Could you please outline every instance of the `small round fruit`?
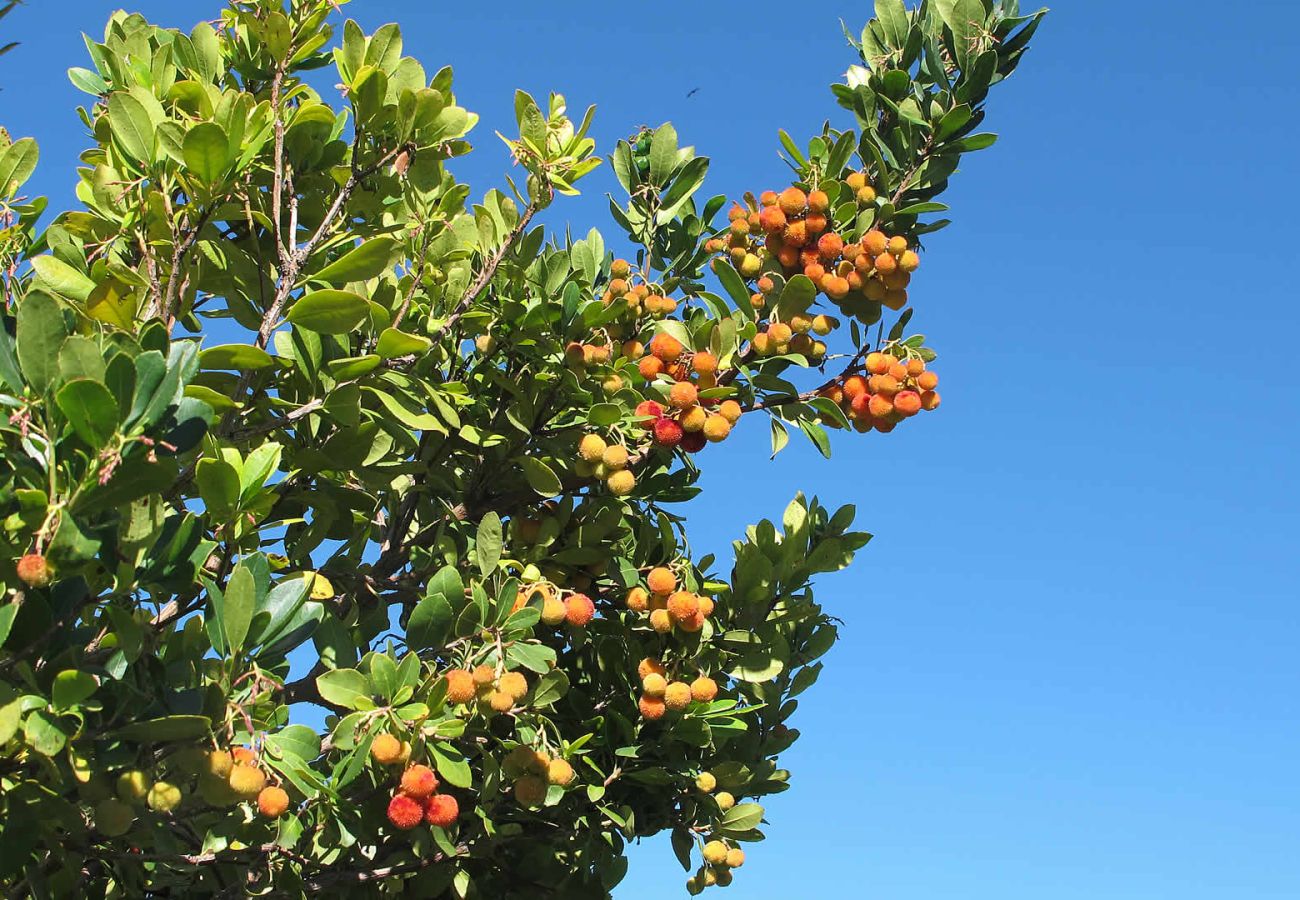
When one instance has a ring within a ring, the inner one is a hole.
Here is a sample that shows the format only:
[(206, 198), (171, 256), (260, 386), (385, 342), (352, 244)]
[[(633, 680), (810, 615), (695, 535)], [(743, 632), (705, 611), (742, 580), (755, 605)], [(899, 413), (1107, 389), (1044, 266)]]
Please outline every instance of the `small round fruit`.
[(683, 353), (683, 345), (674, 337), (666, 333), (658, 333), (652, 339), (648, 348), (651, 354), (665, 363), (672, 363), (677, 361)]
[(382, 765), (389, 765), (399, 760), (402, 754), (402, 746), (401, 741), (391, 734), (384, 733), (375, 737), (371, 745), (371, 755), (374, 760)]
[(808, 197), (802, 189), (792, 186), (782, 191), (778, 199), (780, 209), (788, 216), (802, 215), (808, 208)]
[(661, 698), (664, 696), (668, 683), (664, 675), (655, 672), (651, 672), (642, 679), (642, 684), (643, 692), (646, 696), (654, 698)]
[(103, 800), (94, 807), (93, 814), (93, 826), (101, 833), (109, 837), (117, 837), (126, 833), (135, 821), (135, 812), (129, 804), (116, 798), (108, 798)]
[(681, 443), (684, 433), (681, 425), (677, 421), (665, 417), (656, 420), (653, 427), (654, 442), (660, 447), (671, 448)]
[(939, 382), (939, 378), (938, 374), (932, 371), (926, 371), (917, 376), (917, 386), (923, 391), (933, 391), (937, 386)]
[(432, 769), (422, 764), (417, 764), (411, 766), (402, 773), (401, 780), (401, 791), (414, 798), (422, 800), (431, 795), (438, 787), (438, 780)]
[(908, 243), (905, 237), (897, 235), (890, 238), (887, 247), (889, 253), (897, 257), (902, 255), (908, 248)]
[(534, 775), (524, 775), (517, 779), (514, 785), (514, 795), (516, 800), (521, 806), (528, 807), (540, 806), (545, 800), (548, 788), (547, 782), (541, 777)]
[(181, 804), (182, 794), (179, 787), (164, 781), (160, 781), (151, 786), (147, 794), (147, 803), (149, 808), (157, 812), (168, 813), (174, 810)]
[(687, 591), (678, 591), (669, 596), (667, 609), (674, 619), (680, 621), (695, 615), (699, 609), (699, 602), (697, 596)]
[(867, 254), (873, 258), (877, 257), (885, 253), (888, 247), (888, 237), (881, 231), (874, 229), (866, 234), (862, 241), (862, 245)]
[(447, 684), (446, 700), (454, 704), (470, 702), (476, 695), (476, 688), (472, 674), (468, 671), (463, 669), (448, 670), (444, 677)]
[(607, 447), (602, 455), (601, 460), (602, 464), (610, 471), (616, 471), (624, 469), (628, 465), (629, 456), (626, 448), (618, 443)]
[(412, 797), (402, 793), (397, 793), (390, 801), (387, 808), (387, 817), (392, 825), (401, 830), (409, 830), (415, 828), (424, 820), (425, 810), (423, 803)]
[(670, 682), (666, 688), (663, 701), (667, 709), (676, 712), (684, 709), (691, 703), (691, 693), (690, 686), (684, 682)]
[(702, 856), (706, 863), (716, 866), (724, 864), (726, 859), (728, 848), (722, 841), (714, 840), (707, 843), (703, 849)]
[(914, 251), (908, 250), (899, 256), (899, 266), (902, 271), (909, 273), (915, 272), (919, 268), (920, 262), (919, 255)]
[(718, 415), (722, 416), (729, 424), (733, 425), (737, 423), (743, 414), (743, 410), (738, 402), (734, 400), (725, 400), (718, 406)]
[(656, 594), (667, 595), (677, 590), (677, 579), (672, 570), (666, 567), (660, 566), (652, 569), (647, 576), (647, 584), (651, 592)]
[(704, 793), (712, 793), (717, 787), (717, 778), (710, 772), (702, 772), (696, 777), (695, 784), (697, 789)]
[(492, 666), (484, 664), (480, 664), (473, 669), (471, 673), (476, 689), (481, 693), (492, 686), (496, 680), (496, 669)]
[(690, 691), (692, 699), (697, 702), (710, 702), (715, 699), (718, 693), (718, 685), (712, 678), (705, 676), (700, 676), (690, 684)]
[(651, 611), (649, 620), (653, 630), (660, 634), (666, 634), (672, 631), (673, 627), (673, 620), (667, 609), (655, 609)]
[(631, 272), (631, 267), (629, 261), (622, 259), (615, 259), (611, 265), (611, 276), (616, 279), (624, 279), (628, 278)]
[(569, 762), (563, 759), (557, 758), (550, 762), (547, 773), (547, 779), (550, 785), (568, 786), (574, 780), (575, 774), (573, 767)]
[(695, 433), (702, 430), (709, 414), (702, 406), (695, 406), (684, 410), (679, 418), (679, 423), (685, 433)]
[(830, 317), (823, 314), (820, 314), (813, 317), (811, 327), (812, 332), (820, 336), (825, 336), (831, 333), (835, 326), (834, 320)]
[(694, 384), (687, 382), (680, 382), (673, 385), (669, 393), (669, 403), (674, 409), (684, 410), (696, 405), (698, 398), (698, 391)]
[(557, 597), (549, 596), (544, 600), (541, 615), (542, 622), (550, 626), (555, 626), (564, 621), (567, 615), (566, 603)]
[(707, 441), (715, 443), (725, 440), (731, 430), (732, 424), (722, 414), (716, 414), (708, 417), (701, 432)]
[(639, 701), (639, 712), (644, 719), (652, 721), (659, 720), (665, 715), (666, 709), (665, 701), (661, 698), (655, 698), (647, 696), (642, 696)]
[(578, 452), (581, 459), (592, 463), (600, 461), (607, 445), (603, 438), (594, 434), (587, 434), (582, 437), (579, 443)]
[(635, 489), (636, 481), (634, 473), (626, 469), (621, 469), (611, 473), (606, 479), (606, 486), (610, 493), (617, 497), (629, 496)]
[(428, 824), (438, 827), (447, 828), (454, 824), (459, 816), (459, 807), (457, 799), (452, 795), (435, 793), (426, 800), (424, 811), (424, 819)]
[(16, 564), (17, 574), (20, 580), (29, 587), (38, 588), (45, 588), (53, 581), (53, 570), (48, 561), (41, 553), (30, 553), (21, 557)]
[(130, 770), (119, 775), (116, 781), (116, 793), (121, 800), (133, 803), (137, 803), (145, 799), (149, 789), (149, 783), (144, 773), (138, 770)]
[(665, 666), (659, 661), (652, 658), (647, 657), (642, 659), (638, 665), (638, 676), (643, 679), (652, 673), (665, 676), (667, 671)]
[(637, 366), (639, 374), (647, 381), (652, 381), (662, 373), (664, 369), (664, 362), (655, 356), (645, 356), (640, 359)]
[(648, 609), (649, 595), (645, 589), (639, 586), (634, 586), (628, 593), (625, 601), (628, 609), (634, 612), (643, 612)]
[(503, 673), (498, 684), (499, 690), (510, 696), (515, 701), (521, 700), (528, 692), (529, 688), (527, 678), (523, 673), (516, 671)]
[(229, 751), (217, 749), (210, 752), (206, 755), (204, 773), (223, 779), (229, 776), (233, 763), (232, 755)]
[(505, 713), (513, 709), (515, 704), (513, 698), (508, 694), (499, 690), (493, 690), (485, 696), (486, 709), (494, 713)]
[(743, 850), (739, 848), (731, 848), (726, 852), (725, 863), (728, 868), (734, 869), (743, 866), (745, 859), (745, 855)]
[(268, 786), (258, 793), (257, 804), (260, 815), (270, 819), (276, 819), (285, 813), (289, 805), (288, 793), (278, 786)]
[(922, 409), (922, 401), (920, 395), (910, 390), (905, 390), (898, 393), (893, 400), (894, 409), (901, 415), (905, 417), (915, 416)]
[(810, 210), (815, 213), (825, 213), (830, 208), (830, 201), (828, 195), (823, 191), (819, 190), (815, 190), (808, 194), (807, 203)]
[(715, 794), (715, 801), (721, 811), (725, 812), (735, 806), (735, 798), (730, 792), (723, 791)]
[(568, 597), (565, 602), (566, 610), (566, 620), (571, 626), (580, 628), (586, 626), (595, 615), (595, 607), (593, 601), (586, 594), (576, 593)]

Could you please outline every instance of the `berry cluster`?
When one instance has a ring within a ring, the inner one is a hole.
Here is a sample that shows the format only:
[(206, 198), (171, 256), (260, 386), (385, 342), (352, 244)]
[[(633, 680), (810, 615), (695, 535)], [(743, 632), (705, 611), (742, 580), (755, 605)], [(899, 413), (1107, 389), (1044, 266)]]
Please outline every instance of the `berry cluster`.
[(576, 776), (574, 768), (566, 759), (559, 757), (552, 758), (543, 751), (522, 745), (514, 748), (504, 759), (502, 765), (502, 773), (512, 781), (512, 793), (519, 806), (531, 808), (543, 805), (552, 786), (564, 789), (574, 783)]
[(597, 434), (586, 434), (579, 440), (577, 472), (582, 477), (596, 477), (604, 480), (609, 491), (616, 496), (627, 496), (635, 489), (636, 481), (634, 473), (628, 468), (630, 458), (627, 449), (621, 444), (609, 444)]
[(595, 605), (591, 598), (581, 592), (572, 592), (565, 598), (560, 597), (555, 586), (546, 581), (520, 587), (512, 608), (512, 613), (519, 611), (535, 597), (539, 597), (542, 601), (540, 612), (541, 620), (546, 624), (553, 627), (565, 622), (576, 628), (585, 627), (595, 615)]
[(725, 440), (742, 413), (739, 404), (731, 400), (720, 401), (703, 393), (717, 387), (718, 358), (713, 354), (703, 350), (689, 353), (677, 339), (666, 333), (659, 333), (651, 340), (648, 354), (641, 356), (638, 365), (641, 376), (650, 381), (666, 376), (672, 379), (663, 402), (648, 399), (637, 406), (636, 415), (644, 419), (644, 427), (650, 430), (655, 445), (670, 449), (679, 446), (689, 452), (699, 452), (707, 443)]
[(713, 886), (726, 887), (732, 883), (732, 870), (741, 867), (745, 860), (744, 850), (716, 838), (705, 844), (702, 853), (705, 863), (686, 884), (688, 893), (693, 896), (701, 893), (706, 887)]
[[(399, 783), (387, 806), (387, 817), (395, 828), (405, 831), (413, 829), (423, 823), (443, 828), (451, 827), (460, 815), (458, 800), (450, 794), (438, 793), (439, 781), (433, 769), (421, 764), (407, 766), (401, 775)], [(372, 744), (372, 756), (383, 765), (396, 761), (397, 757), (387, 758), (394, 744), (400, 748), (401, 744), (390, 735), (379, 735)], [(383, 743), (383, 753), (377, 753), (375, 748), (382, 738), (388, 738)]]
[(678, 306), (677, 301), (662, 294), (643, 281), (632, 283), (630, 262), (618, 258), (611, 264), (610, 280), (601, 299), (606, 307), (620, 301), (626, 308), (626, 312), (633, 317), (639, 317), (644, 313), (654, 318), (663, 318), (675, 312)]
[(874, 352), (865, 357), (865, 374), (853, 374), (840, 383), (823, 389), (821, 394), (840, 406), (857, 431), (864, 432), (874, 429), (884, 433), (892, 431), (898, 423), (923, 411), (932, 411), (940, 406), (940, 397), (936, 390), (939, 380), (937, 374), (927, 370), (924, 360), (914, 356), (903, 359), (888, 353)]
[[(789, 322), (769, 322), (751, 341), (755, 353), (761, 357), (797, 353), (817, 362), (824, 358), (827, 352), (827, 345), (813, 336), (827, 336), (835, 327), (837, 322), (831, 317), (821, 314), (811, 316), (797, 314), (790, 317)], [(762, 293), (754, 296), (762, 298)]]
[(679, 680), (669, 680), (668, 669), (658, 660), (647, 658), (638, 663), (638, 675), (641, 680), (642, 693), (639, 702), (639, 710), (644, 719), (654, 721), (662, 718), (669, 712), (682, 712), (693, 702), (707, 703), (715, 699), (719, 689), (715, 680), (705, 675), (700, 675), (690, 682)]
[(452, 669), (445, 673), (447, 703), (466, 704), (477, 701), (479, 711), (486, 715), (508, 712), (527, 696), (530, 688), (527, 678), (522, 672), (514, 671), (499, 672), (491, 665), (481, 664), (472, 670)]
[(636, 613), (649, 613), (649, 620), (653, 629), (660, 634), (670, 633), (676, 627), (686, 633), (698, 633), (703, 627), (704, 623), (713, 613), (714, 605), (711, 598), (688, 591), (678, 589), (677, 577), (670, 568), (660, 566), (652, 569), (647, 576), (646, 587), (636, 586), (630, 589), (625, 601), (628, 609)]

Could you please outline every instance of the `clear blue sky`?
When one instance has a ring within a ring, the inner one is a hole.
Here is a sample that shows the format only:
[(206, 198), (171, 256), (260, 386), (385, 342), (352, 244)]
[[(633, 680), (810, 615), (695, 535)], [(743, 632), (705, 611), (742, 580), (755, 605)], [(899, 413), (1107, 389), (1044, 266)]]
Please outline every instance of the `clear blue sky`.
[[(796, 488), (859, 507), (862, 525), (878, 535), (854, 570), (821, 580), (819, 598), (847, 624), (818, 687), (804, 696), (796, 722), (805, 736), (786, 757), (795, 787), (770, 803), (769, 841), (753, 847), (730, 895), (758, 900), (859, 897), (899, 900), (1257, 900), (1300, 897), (1300, 652), (1300, 564), (1296, 468), (1300, 382), (1291, 359), (1299, 326), (1294, 58), (1300, 49), (1300, 11), (1278, 0), (1243, 5), (1167, 0), (1120, 4), (1061, 0), (1015, 78), (995, 93), (988, 125), (1004, 135), (995, 149), (971, 157), (948, 197), (957, 224), (933, 238), (915, 289), (918, 324), (939, 350), (945, 407), (887, 437), (841, 438), (829, 464), (798, 445), (768, 464), (766, 427), (757, 421), (710, 455), (693, 533), (699, 548), (723, 551), (749, 520), (778, 514)], [(594, 101), (603, 148), (639, 124), (672, 120), (684, 138), (714, 159), (711, 188), (730, 193), (775, 186), (785, 170), (775, 155), (777, 127), (805, 136), (837, 111), (826, 87), (852, 60), (837, 20), (861, 27), (871, 4), (705, 3), (499, 3), (434, 4), (363, 0), (347, 7), (368, 29), (395, 19), (426, 66), (455, 65), (460, 102), (483, 115), (476, 154), (459, 169), (481, 192), (500, 181), (507, 159), (492, 130), (510, 130), (512, 89), (562, 90), (575, 108)], [(43, 143), (37, 186), (65, 206), (82, 137), (65, 68), (85, 63), (78, 31), (99, 34), (111, 5), (95, 0), (34, 0), (4, 23), (26, 43), (0, 62), (0, 122)], [(680, 896), (684, 876), (664, 842), (637, 851), (618, 900)], [(584, 197), (559, 208), (578, 227), (609, 227), (602, 193), (614, 183), (606, 171), (587, 183)], [(216, 15), (217, 0), (149, 0), (136, 7), (169, 26)]]

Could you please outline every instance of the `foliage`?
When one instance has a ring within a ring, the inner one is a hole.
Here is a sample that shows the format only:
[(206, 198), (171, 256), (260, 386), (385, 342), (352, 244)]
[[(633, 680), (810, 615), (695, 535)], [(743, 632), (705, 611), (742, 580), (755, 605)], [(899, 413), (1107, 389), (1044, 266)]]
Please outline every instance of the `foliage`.
[[(626, 843), (668, 829), (683, 866), (704, 853), (689, 890), (731, 882), (741, 842), (762, 840), (763, 797), (788, 787), (778, 757), (798, 736), (787, 724), (837, 636), (835, 620), (813, 600), (812, 578), (844, 568), (870, 536), (850, 529), (854, 513), (797, 495), (780, 521), (749, 527), (728, 573), (712, 557), (692, 558), (678, 504), (696, 497), (701, 451), (757, 417), (770, 419), (775, 453), (795, 427), (829, 456), (828, 428), (884, 431), (939, 402), (923, 337), (907, 335), (906, 292), (921, 238), (947, 223), (928, 218), (962, 155), (993, 143), (978, 130), (988, 89), (1012, 72), (1042, 14), (1020, 16), (1014, 2), (876, 0), (876, 17), (853, 43), (863, 57), (834, 95), (856, 118), (856, 130), (827, 128), (803, 146), (781, 133), (793, 185), (734, 205), (699, 194), (709, 166), (666, 125), (619, 142), (610, 159), (627, 198), (609, 206), (637, 253), (618, 261), (597, 230), (575, 240), (533, 220), (599, 164), (588, 111), (574, 122), (562, 97), (515, 96), (518, 136), (502, 137), (521, 175), (475, 200), (448, 163), (468, 152), (476, 116), (458, 105), (449, 68), (431, 74), (404, 53), (399, 29), (335, 25), (335, 0), (241, 0), (185, 35), (118, 12), (71, 81), (93, 99), (79, 112), (92, 140), (78, 171), (78, 208), (39, 226), (47, 203), (21, 194), (38, 161), (29, 137), (0, 147), (0, 257), (6, 312), (0, 335), (4, 603), (0, 607), (0, 880), (34, 896), (362, 895), (403, 889), (419, 896), (607, 896), (626, 871)], [(319, 86), (337, 82), (344, 102), (333, 105)]]

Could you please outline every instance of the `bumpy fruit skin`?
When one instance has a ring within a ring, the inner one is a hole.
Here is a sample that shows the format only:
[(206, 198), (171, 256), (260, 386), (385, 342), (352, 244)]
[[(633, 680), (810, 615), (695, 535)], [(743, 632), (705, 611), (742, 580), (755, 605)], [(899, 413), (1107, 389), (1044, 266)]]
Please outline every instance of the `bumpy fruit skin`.
[(717, 697), (718, 689), (718, 685), (712, 678), (705, 676), (701, 676), (690, 684), (690, 691), (692, 699), (697, 702), (710, 702)]
[(636, 488), (636, 479), (634, 473), (625, 469), (612, 472), (606, 479), (606, 486), (612, 495), (619, 497), (629, 496)]
[(494, 690), (487, 694), (485, 699), (487, 708), (496, 713), (504, 713), (509, 711), (514, 708), (514, 701), (509, 694), (498, 690)]
[(915, 416), (922, 408), (921, 396), (915, 392), (908, 390), (899, 392), (894, 398), (893, 403), (896, 412), (905, 417)]
[(29, 587), (38, 588), (45, 588), (53, 581), (53, 570), (45, 557), (38, 553), (30, 553), (21, 557), (16, 564), (17, 574), (20, 580)]
[(932, 391), (938, 386), (939, 380), (937, 373), (930, 371), (926, 371), (917, 376), (917, 385), (921, 391)]
[(238, 763), (232, 767), (228, 780), (232, 789), (240, 799), (247, 800), (255, 798), (266, 785), (266, 776), (259, 768), (245, 763)]
[(583, 436), (578, 445), (578, 454), (584, 461), (595, 462), (599, 461), (606, 448), (606, 443), (600, 436), (593, 434), (588, 434)]
[(434, 794), (427, 799), (424, 812), (425, 820), (428, 824), (439, 827), (447, 828), (454, 824), (459, 816), (459, 807), (457, 799), (453, 796), (445, 794)]
[(448, 701), (455, 704), (468, 702), (476, 696), (476, 687), (471, 673), (463, 669), (454, 669), (448, 671), (444, 676), (447, 683), (447, 690), (446, 697)]
[(939, 393), (935, 391), (926, 391), (921, 394), (921, 400), (922, 408), (927, 411), (932, 411), (936, 409), (940, 406), (941, 399)]
[(595, 607), (593, 601), (586, 594), (572, 594), (565, 602), (566, 608), (566, 619), (571, 626), (580, 628), (586, 626), (595, 615)]
[(137, 803), (145, 799), (149, 786), (146, 776), (140, 770), (131, 770), (120, 774), (116, 781), (116, 793), (121, 800), (133, 803)]
[(643, 378), (648, 381), (654, 380), (664, 369), (664, 362), (657, 357), (653, 356), (647, 356), (640, 359), (637, 366), (638, 371)]
[(471, 674), (476, 687), (480, 692), (491, 686), (496, 680), (496, 671), (494, 667), (485, 664), (481, 664), (473, 669)]
[(611, 265), (611, 276), (616, 279), (625, 279), (631, 274), (631, 267), (629, 261), (622, 259), (616, 259)]
[(417, 764), (410, 767), (403, 772), (401, 779), (401, 791), (414, 798), (423, 800), (432, 794), (438, 788), (438, 780), (434, 772), (428, 766)]
[(94, 807), (93, 816), (93, 825), (100, 832), (109, 837), (117, 837), (123, 835), (129, 830), (135, 819), (135, 813), (131, 806), (127, 803), (115, 798), (109, 798), (100, 802)]
[(701, 772), (697, 777), (695, 782), (697, 789), (704, 793), (711, 793), (717, 788), (717, 778), (710, 772)]
[(656, 698), (645, 696), (641, 696), (639, 703), (639, 710), (642, 717), (647, 720), (654, 721), (662, 718), (666, 711), (666, 705), (664, 700), (660, 698)]
[(683, 450), (689, 453), (697, 453), (704, 449), (707, 444), (707, 440), (704, 435), (702, 428), (700, 431), (685, 434), (680, 445)]
[(882, 394), (877, 394), (870, 397), (868, 407), (868, 411), (871, 416), (878, 419), (883, 419), (894, 413), (894, 407), (890, 399)]
[(679, 621), (693, 616), (699, 611), (699, 602), (697, 596), (687, 591), (678, 591), (669, 596), (667, 609), (674, 619)]
[(739, 848), (732, 848), (727, 851), (725, 859), (725, 864), (732, 869), (742, 867), (745, 861), (745, 855), (743, 850)]
[(710, 415), (706, 421), (701, 433), (707, 441), (716, 443), (725, 440), (730, 433), (732, 424), (720, 414)]
[(414, 798), (402, 793), (398, 793), (390, 801), (387, 808), (387, 817), (392, 825), (401, 830), (409, 830), (415, 828), (424, 820), (425, 812), (424, 804)]
[(567, 614), (567, 609), (565, 603), (557, 597), (548, 596), (544, 601), (543, 607), (541, 613), (541, 618), (544, 623), (550, 626), (555, 626), (563, 622)]
[(643, 692), (646, 696), (654, 698), (662, 698), (666, 690), (668, 683), (664, 675), (655, 672), (651, 672), (642, 679), (642, 684)]
[(657, 674), (662, 676), (666, 676), (666, 667), (659, 661), (648, 657), (641, 660), (638, 666), (638, 676), (643, 679), (650, 674)]
[(234, 762), (231, 753), (225, 750), (214, 750), (206, 755), (204, 772), (217, 778), (226, 779), (229, 775)]
[(701, 431), (707, 419), (708, 414), (702, 406), (694, 406), (684, 411), (679, 418), (680, 425), (687, 434), (699, 432)]
[(671, 632), (673, 628), (673, 619), (665, 607), (651, 610), (649, 620), (653, 630), (660, 634), (666, 634)]
[(718, 407), (717, 415), (719, 415), (732, 425), (736, 424), (742, 416), (743, 411), (740, 405), (734, 400), (724, 400)]
[(515, 781), (514, 790), (514, 795), (517, 802), (522, 806), (528, 807), (539, 806), (545, 801), (548, 785), (544, 779), (535, 775), (524, 775)]
[(684, 682), (671, 682), (666, 688), (664, 696), (664, 704), (670, 711), (680, 711), (686, 708), (691, 701), (691, 691), (689, 685)]
[(803, 190), (794, 185), (782, 191), (778, 199), (780, 209), (788, 216), (802, 215), (808, 208), (808, 197)]
[(728, 850), (727, 846), (721, 841), (715, 840), (707, 843), (703, 849), (703, 858), (705, 862), (711, 865), (721, 865), (725, 863)]
[(715, 800), (720, 810), (724, 812), (734, 807), (736, 801), (733, 795), (728, 792), (725, 791), (715, 794)]
[(257, 755), (251, 748), (244, 746), (237, 746), (232, 749), (232, 759), (235, 764), (240, 764), (255, 765), (257, 762)]
[(660, 566), (652, 569), (647, 576), (647, 584), (651, 592), (662, 595), (668, 595), (677, 590), (677, 578), (670, 568)]
[(526, 676), (522, 672), (513, 671), (502, 674), (498, 686), (501, 691), (507, 694), (517, 701), (521, 699), (527, 694), (529, 687)]
[(623, 469), (627, 466), (629, 457), (628, 453), (625, 447), (619, 444), (608, 446), (601, 457), (601, 461), (609, 470), (614, 471)]
[(376, 736), (371, 745), (371, 754), (373, 759), (382, 765), (387, 765), (397, 762), (402, 754), (402, 742), (392, 735), (385, 733)]
[(147, 801), (149, 808), (157, 812), (168, 813), (177, 808), (181, 804), (182, 796), (180, 788), (165, 781), (158, 781), (150, 788), (147, 795)]
[(682, 344), (674, 337), (666, 333), (658, 333), (652, 339), (649, 346), (650, 353), (665, 363), (673, 363), (679, 359), (684, 349)]
[(649, 596), (647, 591), (643, 588), (639, 586), (634, 586), (628, 593), (626, 600), (626, 604), (628, 609), (634, 612), (644, 612), (648, 607)]
[(696, 405), (698, 398), (698, 392), (694, 384), (687, 382), (679, 382), (670, 389), (669, 396), (669, 403), (674, 409), (684, 410)]
[(550, 762), (547, 772), (547, 779), (550, 785), (568, 786), (574, 780), (575, 774), (573, 767), (567, 760), (557, 758)]
[(713, 599), (704, 595), (698, 596), (699, 608), (699, 613), (706, 618), (712, 615), (715, 607)]
[(655, 443), (661, 447), (670, 448), (674, 447), (681, 443), (684, 433), (680, 424), (674, 420), (666, 418), (659, 418), (654, 422), (653, 429)]
[(283, 789), (277, 786), (268, 786), (259, 793), (257, 800), (258, 809), (260, 814), (269, 819), (278, 819), (289, 807), (289, 797)]

